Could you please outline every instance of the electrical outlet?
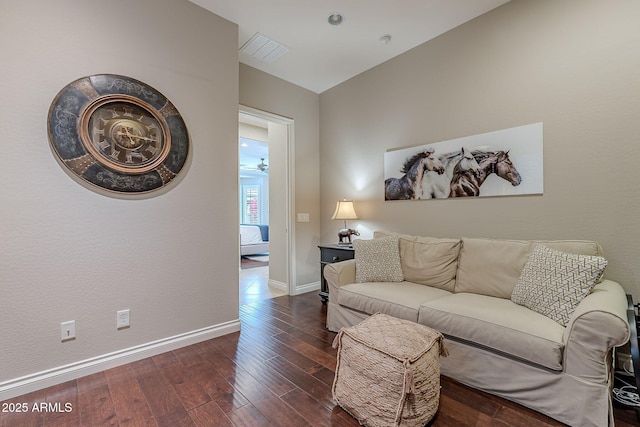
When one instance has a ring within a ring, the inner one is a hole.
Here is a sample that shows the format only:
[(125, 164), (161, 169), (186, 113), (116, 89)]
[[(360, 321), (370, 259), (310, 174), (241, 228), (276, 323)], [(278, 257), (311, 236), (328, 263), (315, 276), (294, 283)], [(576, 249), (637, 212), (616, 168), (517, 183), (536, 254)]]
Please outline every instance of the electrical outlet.
[(123, 310), (117, 311), (117, 329), (129, 328), (130, 324), (130, 309), (125, 309), (127, 310)]
[(62, 322), (61, 325), (61, 341), (65, 341), (72, 340), (76, 338), (76, 327), (75, 320), (71, 320), (73, 321)]

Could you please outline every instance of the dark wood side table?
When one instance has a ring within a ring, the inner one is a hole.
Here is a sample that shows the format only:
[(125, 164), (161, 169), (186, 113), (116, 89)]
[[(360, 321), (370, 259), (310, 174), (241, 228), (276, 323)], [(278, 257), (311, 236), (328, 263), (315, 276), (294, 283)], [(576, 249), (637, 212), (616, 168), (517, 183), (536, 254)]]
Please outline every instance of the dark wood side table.
[(329, 292), (327, 283), (324, 276), (324, 269), (327, 264), (338, 262), (351, 259), (354, 259), (354, 250), (352, 246), (345, 246), (334, 244), (328, 245), (319, 245), (321, 256), (321, 290), (319, 294), (324, 305), (328, 300)]

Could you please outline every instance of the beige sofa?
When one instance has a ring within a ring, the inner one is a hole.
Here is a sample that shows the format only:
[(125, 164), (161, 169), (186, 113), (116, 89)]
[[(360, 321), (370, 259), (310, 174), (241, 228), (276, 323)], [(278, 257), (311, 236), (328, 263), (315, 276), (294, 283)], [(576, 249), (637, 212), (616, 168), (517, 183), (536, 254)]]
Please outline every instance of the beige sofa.
[(357, 284), (356, 264), (362, 262), (356, 241), (356, 259), (326, 265), (324, 273), (328, 283), (327, 329), (338, 332), (340, 328), (355, 325), (373, 313), (380, 312), (426, 325), (444, 333), (450, 356), (441, 359), (441, 374), (473, 387), (519, 403), (572, 426), (604, 426), (613, 424), (610, 390), (612, 379), (612, 348), (624, 344), (629, 337), (625, 292), (618, 283), (600, 278), (569, 316), (566, 325), (511, 300), (515, 286), (521, 287), (523, 270), (531, 270), (529, 260), (540, 245), (565, 253), (600, 256), (603, 252), (597, 243), (585, 241), (525, 241), (470, 238), (454, 239), (431, 238), (376, 232), (373, 240), (396, 236), (402, 274), (401, 281), (371, 281)]

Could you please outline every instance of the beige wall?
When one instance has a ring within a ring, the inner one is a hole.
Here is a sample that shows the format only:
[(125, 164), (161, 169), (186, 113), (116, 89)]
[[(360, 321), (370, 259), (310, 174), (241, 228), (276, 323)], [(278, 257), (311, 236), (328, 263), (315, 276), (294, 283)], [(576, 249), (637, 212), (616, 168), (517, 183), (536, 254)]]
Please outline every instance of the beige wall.
[[(640, 180), (640, 119), (640, 28), (636, 22), (640, 12), (640, 1), (565, 0), (513, 1), (320, 95), (321, 121), (321, 241), (332, 242), (340, 225), (329, 219), (338, 198), (354, 198), (361, 220), (354, 222), (367, 238), (375, 228), (433, 236), (482, 236), (498, 238), (587, 239), (599, 240), (609, 260), (606, 276), (618, 281), (640, 301), (640, 198), (637, 191)], [(383, 181), (383, 154), (388, 149), (443, 141), (538, 122), (544, 122), (544, 195), (498, 198), (384, 202)]]
[[(237, 26), (183, 0), (114, 0), (107, 3), (77, 0), (31, 1), (0, 1), (0, 94), (0, 149), (0, 302), (0, 389), (13, 379), (205, 328), (213, 328), (238, 319), (238, 268), (230, 268), (238, 263), (238, 192), (237, 181), (238, 89)], [(98, 194), (73, 181), (56, 161), (48, 143), (46, 122), (49, 105), (59, 90), (79, 77), (104, 73), (122, 74), (144, 81), (164, 93), (182, 113), (190, 133), (193, 153), (173, 189), (140, 200), (124, 200)], [(77, 340), (60, 343), (60, 321), (77, 321)], [(131, 309), (131, 328), (116, 331), (116, 310)]]
[(310, 223), (295, 223), (295, 242), (296, 274), (294, 286), (299, 292), (308, 290), (310, 286), (319, 286), (319, 252), (318, 248), (320, 227), (319, 188), (319, 95), (240, 63), (240, 104), (289, 118), (294, 120), (294, 159), (295, 167), (294, 176), (295, 198), (294, 213), (310, 213)]

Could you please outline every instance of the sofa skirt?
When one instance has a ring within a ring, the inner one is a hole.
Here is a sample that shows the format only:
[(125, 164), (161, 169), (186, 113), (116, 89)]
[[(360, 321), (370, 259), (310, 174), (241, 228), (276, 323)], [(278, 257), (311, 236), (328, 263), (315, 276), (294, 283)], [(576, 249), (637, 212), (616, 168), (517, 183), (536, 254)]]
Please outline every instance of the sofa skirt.
[(353, 326), (361, 322), (370, 316), (369, 314), (348, 309), (345, 308), (333, 302), (329, 299), (327, 303), (327, 316), (326, 325), (327, 329), (333, 332), (339, 332), (341, 328)]
[(611, 374), (608, 381), (603, 383), (588, 382), (563, 372), (550, 370), (511, 359), (486, 350), (446, 338), (446, 344), (449, 351), (449, 357), (441, 359), (441, 374), (476, 389), (513, 401), (571, 426), (592, 427), (613, 426), (613, 410), (611, 398)]

